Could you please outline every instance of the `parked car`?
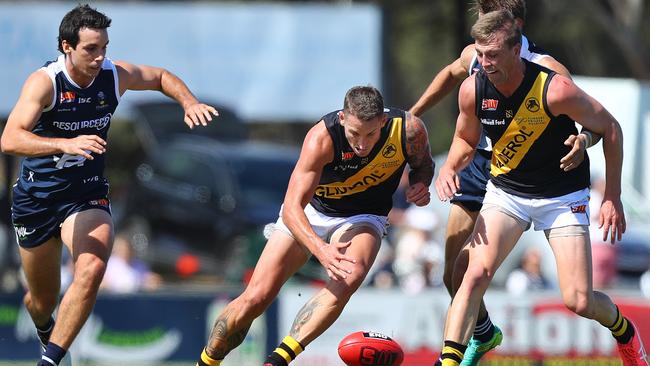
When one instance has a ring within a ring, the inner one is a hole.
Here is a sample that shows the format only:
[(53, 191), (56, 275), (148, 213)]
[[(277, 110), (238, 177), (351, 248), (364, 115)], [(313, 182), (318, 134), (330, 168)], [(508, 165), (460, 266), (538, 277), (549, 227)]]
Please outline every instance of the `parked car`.
[(235, 247), (242, 236), (253, 236), (263, 241), (261, 235), (265, 224), (276, 221), (291, 173), (299, 155), (299, 148), (247, 140), (224, 142), (200, 136), (184, 137), (178, 136), (156, 154), (136, 169), (133, 185), (129, 191), (120, 227), (133, 229), (134, 225), (149, 248), (148, 259), (156, 266), (169, 269), (181, 254), (190, 251), (216, 260), (215, 264), (206, 269), (211, 272), (228, 270), (221, 265), (237, 256)]

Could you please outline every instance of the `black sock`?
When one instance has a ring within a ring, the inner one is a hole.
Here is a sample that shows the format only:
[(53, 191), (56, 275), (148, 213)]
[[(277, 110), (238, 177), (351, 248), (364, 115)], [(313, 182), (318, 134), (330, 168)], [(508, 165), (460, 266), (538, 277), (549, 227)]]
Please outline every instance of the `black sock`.
[(43, 346), (47, 346), (51, 334), (55, 323), (54, 319), (51, 316), (47, 324), (41, 327), (41, 326), (36, 325), (37, 335), (39, 338), (40, 342)]
[(631, 324), (628, 319), (622, 316), (618, 307), (616, 307), (617, 313), (616, 319), (612, 325), (608, 327), (614, 337), (618, 343), (625, 344), (631, 340), (634, 335), (634, 328)]
[(488, 342), (492, 338), (494, 331), (494, 326), (490, 319), (489, 314), (486, 314), (486, 317), (477, 321), (475, 329), (474, 334), (473, 333), (474, 338), (482, 343)]
[(66, 354), (66, 350), (55, 344), (51, 342), (49, 342), (46, 350), (37, 366), (58, 366), (60, 362), (65, 355)]
[(286, 336), (283, 340), (281, 344), (267, 357), (265, 363), (270, 364), (274, 366), (286, 366), (292, 361), (304, 350), (304, 346), (297, 341), (291, 336)]

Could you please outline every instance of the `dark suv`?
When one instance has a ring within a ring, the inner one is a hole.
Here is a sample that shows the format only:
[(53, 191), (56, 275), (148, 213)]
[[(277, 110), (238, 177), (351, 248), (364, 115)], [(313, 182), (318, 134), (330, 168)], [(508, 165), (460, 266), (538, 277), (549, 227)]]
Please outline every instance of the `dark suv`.
[[(256, 259), (257, 251), (242, 252), (242, 238), (247, 238), (249, 246), (262, 246), (264, 241), (262, 234), (265, 225), (277, 219), (291, 173), (299, 155), (297, 147), (253, 141), (246, 139), (245, 124), (226, 113), (227, 109), (219, 108), (221, 116), (212, 123), (214, 129), (196, 129), (190, 133), (174, 130), (182, 113), (165, 104), (140, 107), (144, 122), (137, 133), (146, 141), (156, 141), (145, 148), (148, 158), (137, 167), (119, 218), (118, 230), (127, 231), (136, 242), (136, 249), (160, 271), (171, 271), (181, 253), (197, 254), (201, 259), (203, 272), (220, 275), (229, 269), (223, 265), (247, 255)], [(163, 119), (172, 120), (176, 123), (166, 123)], [(196, 134), (197, 130), (204, 130), (204, 134)]]
[[(276, 221), (284, 196), (288, 181), (299, 154), (298, 148), (252, 141), (222, 142), (195, 136), (190, 138), (179, 138), (170, 144), (152, 159), (140, 165), (136, 171), (136, 178), (127, 198), (122, 227), (140, 225), (137, 229), (150, 245), (147, 251), (150, 260), (157, 265), (173, 265), (177, 255), (186, 252), (196, 252), (220, 261), (228, 259), (231, 255), (239, 237), (249, 235), (260, 238), (265, 224)], [(216, 268), (206, 268), (210, 271)]]

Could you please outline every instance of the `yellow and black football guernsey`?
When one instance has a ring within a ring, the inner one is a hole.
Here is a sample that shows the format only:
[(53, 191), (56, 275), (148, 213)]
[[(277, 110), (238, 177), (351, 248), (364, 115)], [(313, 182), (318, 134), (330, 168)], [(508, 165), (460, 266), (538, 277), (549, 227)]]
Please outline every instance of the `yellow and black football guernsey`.
[(310, 203), (314, 208), (328, 216), (345, 217), (361, 214), (370, 214), (386, 216), (392, 207), (392, 196), (397, 187), (406, 163), (405, 124), (405, 112), (398, 109), (387, 108), (388, 121), (382, 129), (380, 138), (368, 156), (362, 158), (356, 155), (345, 137), (344, 129), (339, 120), (338, 111), (327, 114), (322, 118), (333, 142), (334, 150), (334, 159), (324, 167), (318, 186)]
[(504, 97), (488, 79), (483, 69), (476, 74), (476, 113), (484, 130), (493, 143), (490, 178), (494, 185), (514, 195), (531, 198), (547, 198), (556, 197), (583, 189), (589, 186), (589, 161), (586, 153), (584, 162), (573, 170), (566, 172), (560, 169), (560, 160), (572, 149), (563, 144), (570, 134), (579, 134), (573, 121), (566, 115), (553, 116), (549, 113), (546, 97), (547, 90), (551, 79), (556, 73), (542, 66), (523, 59), (525, 70), (523, 81), (511, 97)]

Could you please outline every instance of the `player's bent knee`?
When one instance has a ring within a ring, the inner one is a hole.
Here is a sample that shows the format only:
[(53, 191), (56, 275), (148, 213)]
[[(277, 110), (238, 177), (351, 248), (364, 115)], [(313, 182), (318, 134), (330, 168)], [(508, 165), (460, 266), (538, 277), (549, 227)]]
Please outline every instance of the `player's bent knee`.
[(103, 278), (106, 268), (106, 261), (96, 256), (88, 256), (78, 260), (75, 266), (75, 274), (73, 282), (81, 282), (86, 287), (90, 289), (94, 289), (98, 288)]
[(564, 299), (565, 305), (568, 309), (580, 316), (587, 318), (593, 318), (593, 310), (594, 312), (593, 304), (589, 296), (578, 294), (574, 295)]
[(266, 309), (271, 304), (275, 297), (275, 295), (268, 292), (257, 289), (255, 290), (245, 291), (240, 297), (242, 309), (246, 314), (250, 314), (256, 317), (262, 314)]
[(31, 309), (36, 312), (40, 314), (52, 314), (57, 304), (58, 298), (58, 292), (56, 293), (53, 292), (52, 295), (38, 297), (33, 297), (31, 293), (27, 293), (24, 298), (24, 302), (27, 308)]
[(467, 281), (468, 285), (472, 288), (487, 288), (492, 280), (493, 274), (489, 271), (482, 265), (470, 265), (467, 269), (463, 278), (463, 282)]

